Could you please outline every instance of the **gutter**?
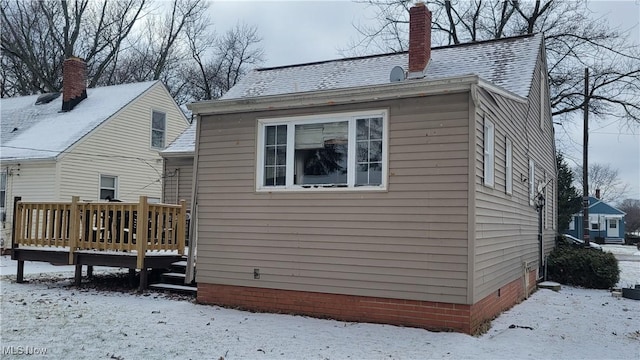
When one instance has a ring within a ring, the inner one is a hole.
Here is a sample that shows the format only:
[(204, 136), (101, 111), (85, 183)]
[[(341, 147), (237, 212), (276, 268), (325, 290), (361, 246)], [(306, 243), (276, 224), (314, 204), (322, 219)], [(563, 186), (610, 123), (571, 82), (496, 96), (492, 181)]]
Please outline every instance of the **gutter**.
[(434, 80), (417, 79), (385, 84), (306, 92), (220, 100), (213, 100), (191, 103), (186, 106), (195, 114), (202, 116), (285, 109), (338, 105), (414, 97), (421, 97), (430, 95), (465, 92), (470, 91), (473, 85), (478, 85), (488, 90), (521, 102), (526, 102), (526, 99), (487, 82), (476, 75), (468, 75), (459, 77)]

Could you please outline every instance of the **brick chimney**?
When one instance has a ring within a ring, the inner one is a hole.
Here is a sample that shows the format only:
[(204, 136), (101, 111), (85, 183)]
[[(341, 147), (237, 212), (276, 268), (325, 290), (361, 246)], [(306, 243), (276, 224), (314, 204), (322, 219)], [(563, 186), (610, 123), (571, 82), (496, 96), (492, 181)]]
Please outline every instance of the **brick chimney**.
[(63, 64), (63, 94), (62, 111), (70, 111), (80, 102), (87, 97), (86, 87), (87, 75), (87, 67), (85, 62), (83, 59), (76, 57), (70, 57), (65, 60)]
[(409, 65), (408, 70), (410, 75), (412, 74), (421, 76), (430, 59), (431, 49), (431, 27), (432, 13), (428, 9), (424, 3), (420, 2), (410, 9), (410, 23), (409, 46)]
[(596, 189), (595, 192), (595, 197), (598, 199), (600, 199), (601, 194), (601, 190), (600, 189)]

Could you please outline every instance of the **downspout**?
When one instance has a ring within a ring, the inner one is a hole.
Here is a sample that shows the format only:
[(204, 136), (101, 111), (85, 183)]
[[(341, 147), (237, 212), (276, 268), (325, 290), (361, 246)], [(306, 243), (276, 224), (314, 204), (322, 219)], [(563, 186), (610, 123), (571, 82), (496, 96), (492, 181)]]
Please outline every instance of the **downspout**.
[(193, 167), (192, 184), (190, 216), (189, 233), (189, 242), (187, 264), (185, 276), (185, 283), (187, 284), (192, 283), (195, 279), (195, 267), (197, 247), (197, 223), (198, 215), (197, 211), (198, 207), (197, 205), (198, 169), (199, 139), (200, 135), (201, 119), (200, 115), (197, 115), (196, 135), (193, 159)]

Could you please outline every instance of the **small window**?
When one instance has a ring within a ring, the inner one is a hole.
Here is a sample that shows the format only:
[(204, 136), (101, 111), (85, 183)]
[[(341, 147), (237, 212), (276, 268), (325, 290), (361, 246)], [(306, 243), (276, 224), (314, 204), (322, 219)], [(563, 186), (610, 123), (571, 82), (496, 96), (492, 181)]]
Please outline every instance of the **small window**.
[(494, 153), (495, 129), (493, 123), (485, 118), (484, 133), (484, 181), (485, 185), (490, 186), (494, 186), (494, 168), (495, 170)]
[(569, 230), (575, 230), (575, 218), (571, 218), (570, 222), (569, 223)]
[(616, 229), (617, 227), (617, 220), (609, 220), (609, 228), (612, 229)]
[(546, 114), (546, 104), (548, 100), (547, 95), (547, 75), (544, 70), (541, 70), (541, 78), (540, 85), (541, 83), (540, 89), (541, 87), (540, 96), (540, 129), (544, 129)]
[(4, 209), (6, 204), (6, 191), (7, 177), (7, 173), (6, 171), (2, 171), (1, 173), (0, 171), (0, 209)]
[(151, 136), (151, 147), (158, 149), (164, 149), (165, 145), (166, 129), (166, 114), (161, 112), (153, 111), (152, 117)]
[(369, 111), (360, 113), (347, 113), (262, 120), (259, 120), (257, 179), (257, 190), (320, 190), (354, 188), (385, 188), (386, 158), (386, 111)]
[(513, 190), (513, 161), (512, 156), (513, 150), (512, 143), (510, 139), (506, 139), (505, 148), (506, 146), (505, 155), (505, 190), (506, 194), (512, 194)]
[(529, 176), (528, 180), (529, 184), (529, 202), (532, 207), (535, 203), (535, 195), (536, 197), (535, 188), (535, 164), (533, 159), (529, 159)]
[(113, 176), (101, 175), (100, 178), (100, 200), (110, 200), (117, 199), (117, 177)]
[(599, 224), (597, 223), (592, 223), (591, 226), (591, 230), (599, 230)]

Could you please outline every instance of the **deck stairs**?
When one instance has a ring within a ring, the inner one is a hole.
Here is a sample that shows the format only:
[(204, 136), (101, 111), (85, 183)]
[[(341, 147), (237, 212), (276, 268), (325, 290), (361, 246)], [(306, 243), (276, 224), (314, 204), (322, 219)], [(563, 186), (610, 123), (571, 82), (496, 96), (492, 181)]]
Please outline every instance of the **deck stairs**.
[(160, 277), (160, 282), (149, 285), (149, 289), (165, 291), (186, 294), (197, 295), (197, 285), (195, 281), (189, 284), (185, 284), (187, 261), (183, 260), (171, 264), (169, 271), (161, 274)]

